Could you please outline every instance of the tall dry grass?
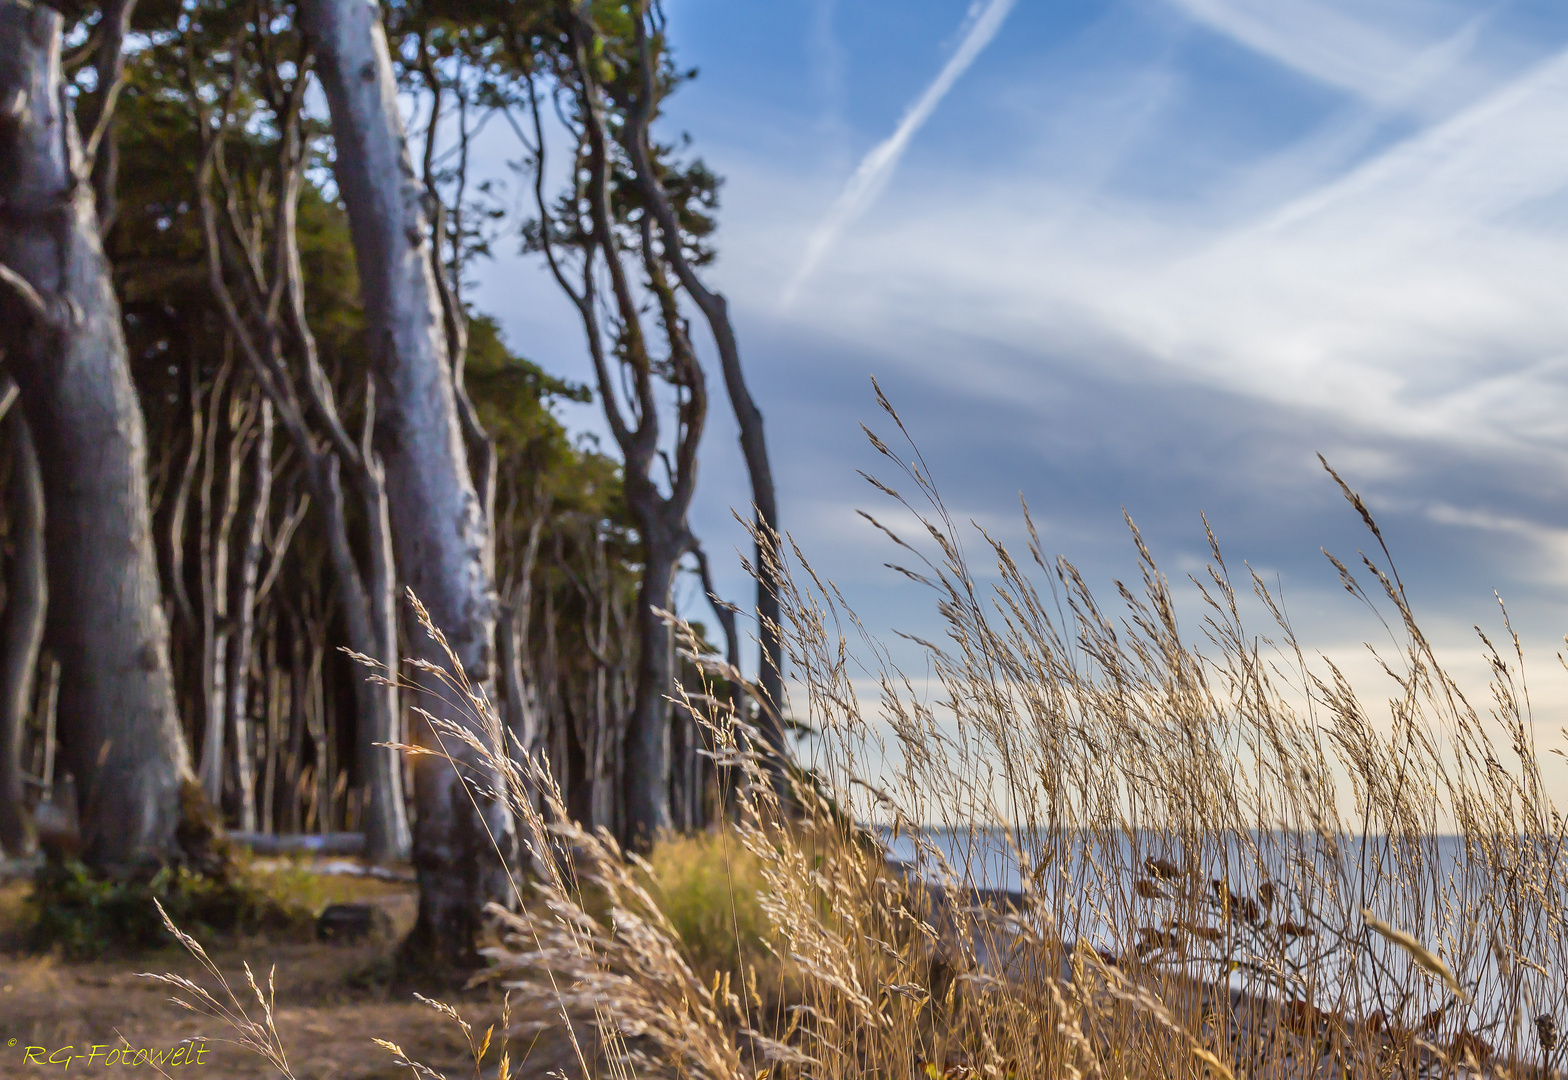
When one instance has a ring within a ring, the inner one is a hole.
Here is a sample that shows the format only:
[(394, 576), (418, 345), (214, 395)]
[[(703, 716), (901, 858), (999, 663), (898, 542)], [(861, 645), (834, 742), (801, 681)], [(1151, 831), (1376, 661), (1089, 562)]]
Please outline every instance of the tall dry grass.
[[(1504, 650), (1481, 638), (1493, 666), (1492, 701), (1478, 706), (1443, 669), (1415, 620), (1371, 514), (1341, 482), (1374, 541), (1355, 571), (1336, 561), (1345, 589), (1386, 615), (1399, 646), (1382, 657), (1394, 693), (1375, 707), (1360, 700), (1340, 667), (1305, 653), (1280, 605), (1254, 573), (1235, 579), (1215, 543), (1206, 576), (1195, 579), (1205, 610), (1195, 636), (1178, 621), (1172, 588), (1133, 528), (1142, 581), (1105, 608), (1066, 560), (1046, 558), (1032, 525), (1023, 557), (951, 520), (913, 446), (907, 459), (867, 432), (912, 494), (872, 481), (923, 526), (917, 543), (893, 534), (911, 586), (930, 590), (946, 625), (942, 641), (917, 641), (930, 682), (909, 678), (799, 550), (778, 550), (789, 664), (801, 688), (794, 712), (816, 730), (808, 745), (812, 779), (792, 791), (787, 816), (743, 719), (699, 685), (678, 693), (733, 782), (732, 864), (756, 895), (715, 890), (719, 927), (728, 906), (736, 946), (730, 962), (693, 954), (660, 898), (657, 869), (571, 821), (544, 766), (509, 755), (501, 726), (480, 690), (454, 679), (452, 696), (486, 721), (482, 734), (433, 718), (443, 739), (466, 740), (494, 763), (527, 843), (531, 896), (516, 912), (498, 909), (488, 975), (510, 989), (519, 1031), (554, 1025), (579, 1037), (583, 1073), (741, 1078), (1069, 1078), (1537, 1075), (1561, 1064), (1555, 1025), (1565, 1014), (1564, 821), (1548, 795), (1515, 639)], [(1019, 872), (1012, 896), (983, 891), (982, 865), (1001, 851)], [(745, 945), (739, 910), (752, 903), (766, 916), (767, 963)], [(699, 669), (738, 681), (677, 624)], [(915, 853), (912, 866), (889, 865), (877, 841), (896, 839)], [(1270, 616), (1265, 634), (1243, 625), (1245, 592)], [(965, 540), (984, 551), (990, 577), (971, 567)]]

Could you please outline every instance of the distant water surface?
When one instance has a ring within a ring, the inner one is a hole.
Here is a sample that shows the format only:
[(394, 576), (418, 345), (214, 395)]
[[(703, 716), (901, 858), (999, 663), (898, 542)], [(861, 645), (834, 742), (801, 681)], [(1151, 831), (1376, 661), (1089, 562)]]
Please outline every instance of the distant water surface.
[[(1317, 836), (1262, 832), (1250, 835), (1248, 846), (1235, 837), (1195, 853), (1185, 852), (1168, 836), (1152, 832), (1072, 845), (1062, 867), (1053, 857), (1037, 879), (1046, 910), (1055, 913), (1063, 938), (1111, 948), (1123, 947), (1141, 925), (1160, 926), (1173, 908), (1139, 897), (1132, 886), (1138, 878), (1172, 892), (1144, 869), (1146, 859), (1163, 860), (1167, 867), (1189, 870), (1209, 896), (1223, 891), (1244, 899), (1273, 895), (1263, 883), (1273, 882), (1279, 898), (1263, 916), (1276, 924), (1305, 919), (1302, 900), (1352, 929), (1367, 956), (1391, 957), (1402, 971), (1410, 967), (1391, 945), (1363, 931), (1360, 913), (1363, 906), (1398, 929), (1423, 930), (1412, 923), (1411, 911), (1433, 912), (1446, 905), (1456, 917), (1475, 920), (1479, 928), (1447, 939), (1428, 927), (1426, 944), (1440, 952), (1466, 983), (1479, 1011), (1498, 1017), (1545, 1006), (1563, 994), (1563, 971), (1524, 980), (1539, 989), (1524, 991), (1524, 999), (1508, 1002), (1491, 935), (1486, 929), (1493, 878), (1480, 860), (1467, 858), (1462, 836), (1432, 835), (1420, 839), (1418, 856), (1395, 857), (1380, 837), (1369, 843), (1349, 836), (1332, 843)], [(916, 837), (882, 828), (877, 832), (890, 857), (919, 876), (938, 882), (951, 880), (967, 888), (1018, 893), (1022, 888), (1019, 848), (1026, 867), (1038, 870), (1042, 852), (1027, 835), (1011, 837), (1004, 829), (924, 829)], [(1443, 1001), (1444, 990), (1422, 974), (1414, 978), (1406, 1012), (1430, 1009)], [(1553, 971), (1553, 957), (1531, 955), (1534, 941), (1514, 943), (1525, 956)], [(1378, 998), (1369, 975), (1365, 1000)], [(1297, 943), (1303, 952), (1317, 946), (1313, 938)], [(1535, 855), (1546, 859), (1551, 852), (1538, 846)], [(1212, 884), (1223, 878), (1224, 890)]]

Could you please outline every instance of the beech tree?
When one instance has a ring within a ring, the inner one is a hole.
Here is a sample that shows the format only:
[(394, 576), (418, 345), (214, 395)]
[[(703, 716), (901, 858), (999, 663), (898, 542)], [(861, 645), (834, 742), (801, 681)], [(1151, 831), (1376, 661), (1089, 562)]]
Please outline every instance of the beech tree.
[[(383, 460), (395, 549), (403, 583), (424, 603), (470, 682), (493, 690), (496, 610), (489, 513), (494, 484), (485, 439), (455, 372), (448, 325), (460, 323), (462, 313), (448, 308), (432, 252), (430, 230), (399, 114), (394, 70), (378, 9), (362, 0), (304, 0), (299, 7), (304, 28), (313, 43), (332, 121), (334, 176), (350, 221), (377, 392), (376, 442)], [(515, 834), (505, 803), (486, 794), (502, 788), (470, 749), (445, 741), (457, 767), (436, 756), (416, 760), (414, 859), (420, 882), (420, 912), (407, 949), (427, 959), (470, 958), (484, 903), (514, 901), (507, 865), (515, 858)], [(422, 705), (446, 719), (474, 726), (476, 720), (446, 705), (442, 684), (427, 671), (416, 674), (428, 692)], [(448, 656), (420, 626), (410, 625), (407, 636), (422, 661), (449, 669)], [(479, 485), (470, 466), (470, 451), (478, 451)]]
[[(597, 29), (590, 20), (558, 8), (557, 32), (567, 47), (559, 50), (548, 33), (537, 40), (553, 42), (535, 61), (551, 76), (572, 136), (573, 183), (552, 205), (544, 195), (545, 132), (536, 85), (530, 84), (533, 166), (537, 220), (527, 227), (527, 245), (543, 254), (555, 278), (580, 315), (605, 417), (622, 456), (624, 497), (636, 523), (643, 559), (635, 614), (638, 648), (635, 689), (623, 732), (620, 836), (627, 845), (645, 849), (663, 830), (691, 827), (703, 819), (701, 785), (685, 766), (699, 757), (700, 738), (690, 717), (675, 715), (670, 700), (676, 671), (672, 634), (663, 614), (671, 605), (671, 588), (683, 559), (698, 549), (686, 520), (697, 478), (697, 453), (707, 416), (706, 381), (681, 310), (681, 284), (672, 277), (666, 253), (675, 245), (700, 243), (713, 224), (699, 212), (713, 194), (712, 177), (699, 164), (682, 173), (684, 222), (673, 219), (668, 233), (625, 179), (629, 164), (625, 146), (617, 141), (614, 96), (601, 82)], [(669, 430), (660, 423), (665, 408), (674, 414)], [(673, 405), (660, 401), (672, 389)]]
[(49, 598), (47, 632), (62, 666), (57, 709), (62, 754), (76, 778), (85, 858), (110, 871), (178, 854), (183, 794), (194, 787), (189, 755), (176, 711), (168, 658), (169, 630), (163, 608), (149, 516), (144, 425), (128, 365), (119, 305), (101, 244), (93, 192), (86, 180), (91, 171), (62, 87), (60, 14), (30, 0), (0, 0), (0, 202), (7, 218), (0, 239), (0, 335), (39, 458), (44, 497)]
[[(758, 514), (759, 617), (763, 656), (758, 722), (767, 734), (784, 788), (776, 598), (769, 541), (777, 515), (759, 412), (747, 391), (724, 298), (704, 287), (695, 270), (713, 259), (711, 242), (719, 181), (700, 160), (679, 162), (675, 148), (655, 143), (650, 128), (666, 96), (690, 75), (676, 70), (665, 48), (656, 5), (580, 5), (556, 2), (539, 8), (532, 23), (504, 31), (514, 69), (524, 74), (534, 131), (520, 134), (529, 149), (538, 219), (526, 227), (526, 246), (543, 253), (559, 285), (580, 312), (607, 422), (623, 457), (626, 500), (637, 525), (644, 556), (642, 586), (637, 606), (639, 652), (637, 688), (624, 733), (621, 837), (628, 843), (645, 846), (662, 828), (688, 828), (705, 820), (700, 731), (670, 706), (675, 670), (665, 617), (675, 573), (689, 554), (726, 636), (731, 664), (739, 662), (734, 610), (714, 593), (708, 563), (686, 521), (697, 470), (697, 450), (707, 415), (707, 390), (685, 312), (694, 303), (718, 344), (726, 386), (737, 411)], [(571, 188), (552, 204), (543, 194), (545, 128), (540, 118), (540, 89), (555, 98), (555, 114), (573, 138)], [(674, 424), (661, 427), (660, 410), (673, 413)]]

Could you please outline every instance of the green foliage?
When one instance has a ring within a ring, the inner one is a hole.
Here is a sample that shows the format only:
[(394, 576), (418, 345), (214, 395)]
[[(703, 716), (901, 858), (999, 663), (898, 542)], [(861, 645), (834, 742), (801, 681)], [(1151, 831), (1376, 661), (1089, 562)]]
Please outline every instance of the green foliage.
[(27, 903), (32, 918), (27, 933), (28, 945), (39, 950), (58, 948), (75, 960), (95, 957), (107, 952), (139, 951), (173, 944), (153, 901), (160, 903), (179, 927), (198, 936), (219, 931), (303, 933), (310, 929), (312, 914), (308, 907), (278, 899), (241, 866), (219, 875), (205, 875), (183, 867), (165, 866), (148, 875), (119, 878), (99, 876), (75, 858), (51, 858), (39, 870)]
[[(590, 402), (589, 388), (554, 378), (533, 362), (511, 353), (502, 339), (496, 322), (488, 316), (476, 314), (470, 316), (468, 350), (465, 359), (465, 378), (482, 423), (495, 442), (501, 480), (508, 506), (522, 501), (548, 506), (550, 515), (558, 520), (565, 514), (623, 526), (626, 520), (620, 492), (620, 465), (589, 444), (575, 444), (552, 408), (556, 401)], [(519, 528), (502, 507), (503, 532)]]
[(553, 377), (533, 362), (509, 352), (496, 321), (488, 315), (471, 313), (468, 325), (468, 347), (464, 364), (465, 379), (485, 427), (496, 443), (498, 456), (506, 458), (524, 454), (533, 470), (563, 466), (573, 453), (565, 428), (550, 410), (553, 400), (584, 402), (591, 400), (589, 388)]
[(554, 557), (535, 566), (541, 588), (553, 591), (569, 626), (583, 617), (576, 607), (581, 598), (571, 580), (586, 569), (567, 570), (596, 557), (597, 545), (603, 545), (606, 571), (615, 582), (610, 586), (630, 596), (635, 591), (639, 551), (622, 494), (620, 465), (590, 442), (574, 442), (553, 408), (557, 401), (587, 402), (592, 399), (588, 387), (560, 380), (507, 348), (496, 322), (488, 316), (471, 312), (464, 377), (481, 422), (495, 443), (499, 494), (496, 513), (499, 559), (504, 578), (520, 558), (534, 523), (542, 521), (546, 549)]
[(310, 857), (301, 855), (284, 860), (268, 860), (265, 866), (258, 861), (250, 863), (246, 870), (247, 880), (259, 891), (281, 906), (317, 914), (332, 903), (372, 903), (382, 898), (407, 895), (408, 889), (404, 884), (367, 875), (321, 873), (312, 868)]

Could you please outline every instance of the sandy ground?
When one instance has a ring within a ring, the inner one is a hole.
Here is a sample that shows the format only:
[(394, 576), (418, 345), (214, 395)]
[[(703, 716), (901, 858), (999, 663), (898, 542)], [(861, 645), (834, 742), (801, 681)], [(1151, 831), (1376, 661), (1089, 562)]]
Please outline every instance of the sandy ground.
[[(119, 1046), (169, 1051), (185, 1041), (206, 1035), (205, 1051), (187, 1064), (163, 1067), (170, 1077), (270, 1078), (280, 1074), (254, 1053), (217, 1040), (233, 1037), (220, 1022), (194, 1015), (170, 1001), (171, 989), (138, 972), (170, 972), (186, 976), (224, 999), (215, 981), (182, 949), (80, 963), (22, 951), (17, 935), (27, 883), (0, 884), (0, 1077), (157, 1076), (157, 1068), (107, 1063)], [(262, 1014), (244, 983), (243, 963), (248, 962), (265, 986), (268, 967), (276, 968), (276, 1026), (294, 1075), (303, 1080), (363, 1080), (411, 1076), (371, 1039), (395, 1041), (412, 1057), (454, 1080), (477, 1075), (465, 1038), (455, 1023), (413, 998), (414, 987), (388, 985), (394, 939), (339, 945), (257, 939), (202, 942), (254, 1019)], [(577, 1075), (566, 1040), (548, 1034), (532, 1044), (512, 1043), (513, 1075), (539, 1077), (562, 1067)], [(343, 886), (353, 899), (374, 902), (389, 912), (400, 934), (412, 925), (415, 910), (412, 885), (357, 880)], [(500, 1016), (500, 995), (487, 989), (460, 993), (431, 993), (457, 1006), (479, 1035)], [(499, 1058), (499, 1038), (480, 1075), (492, 1077)], [(101, 1056), (88, 1060), (95, 1045)]]

